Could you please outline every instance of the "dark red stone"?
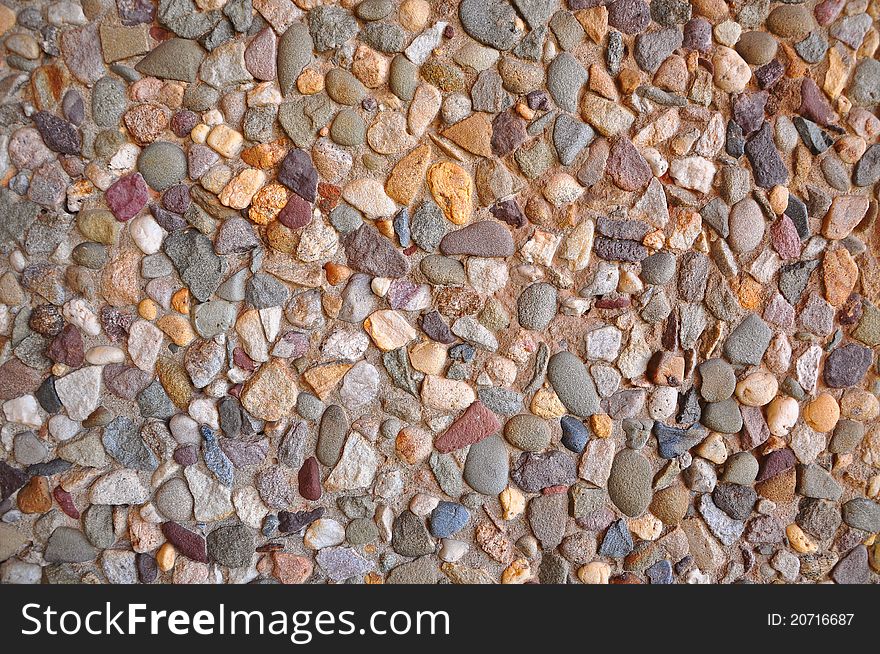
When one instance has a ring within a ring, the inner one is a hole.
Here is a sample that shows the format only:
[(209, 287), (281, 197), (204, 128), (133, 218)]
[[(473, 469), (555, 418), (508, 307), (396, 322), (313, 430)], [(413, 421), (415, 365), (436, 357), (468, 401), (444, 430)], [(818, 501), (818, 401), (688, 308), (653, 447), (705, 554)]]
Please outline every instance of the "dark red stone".
[(155, 581), (158, 575), (158, 566), (153, 556), (147, 553), (136, 553), (136, 568), (138, 573), (138, 577), (142, 584), (149, 584)]
[(833, 22), (839, 15), (847, 0), (825, 0), (815, 6), (814, 13), (817, 23), (821, 26), (826, 26)]
[(174, 461), (185, 467), (196, 464), (198, 460), (198, 450), (195, 445), (189, 444), (191, 445), (182, 445), (176, 448), (173, 455)]
[(303, 463), (298, 473), (298, 480), (299, 494), (304, 498), (311, 501), (316, 501), (320, 499), (322, 495), (320, 468), (316, 457), (309, 457)]
[(65, 514), (74, 519), (79, 519), (81, 515), (74, 503), (71, 494), (58, 485), (53, 491), (53, 496)]
[(500, 157), (505, 156), (521, 145), (528, 137), (525, 121), (510, 109), (499, 114), (492, 122), (492, 129), (491, 146), (494, 154)]
[(241, 347), (236, 347), (233, 352), (233, 360), (236, 366), (252, 372), (257, 369), (257, 365), (246, 353)]
[(814, 80), (810, 78), (804, 78), (801, 84), (801, 103), (798, 113), (802, 116), (822, 126), (827, 127), (838, 122), (839, 117), (828, 102), (823, 93), (818, 87)]
[(495, 218), (504, 222), (516, 228), (521, 228), (527, 224), (527, 220), (515, 199), (501, 200), (490, 207), (490, 212)]
[(546, 487), (541, 490), (542, 495), (562, 494), (567, 493), (569, 487), (566, 485), (555, 485), (553, 486)]
[(107, 189), (105, 193), (105, 199), (111, 211), (119, 222), (125, 222), (136, 216), (146, 206), (149, 196), (147, 185), (139, 172), (121, 178)]
[(204, 563), (208, 563), (206, 541), (204, 537), (191, 531), (176, 523), (168, 521), (162, 524), (161, 529), (167, 540), (183, 555), (195, 561)]
[(307, 202), (315, 202), (318, 179), (318, 175), (309, 156), (305, 151), (294, 148), (289, 151), (282, 162), (277, 175), (278, 180)]
[(757, 480), (760, 482), (774, 477), (783, 472), (794, 467), (796, 463), (796, 456), (792, 450), (786, 448), (771, 452), (764, 460), (761, 465)]
[(81, 334), (74, 325), (67, 324), (61, 331), (51, 342), (46, 351), (46, 356), (57, 363), (62, 363), (72, 368), (78, 368), (83, 365), (84, 359), (84, 346)]
[(448, 453), (476, 443), (500, 430), (501, 425), (496, 415), (481, 402), (477, 400), (466, 409), (435, 442), (435, 449), (442, 453)]
[(651, 168), (629, 139), (623, 136), (611, 138), (610, 150), (606, 166), (606, 171), (616, 185), (623, 190), (633, 192), (647, 187), (653, 177)]
[(277, 218), (282, 224), (290, 229), (299, 229), (308, 225), (312, 218), (312, 205), (297, 194), (293, 192), (285, 206), (279, 213)]

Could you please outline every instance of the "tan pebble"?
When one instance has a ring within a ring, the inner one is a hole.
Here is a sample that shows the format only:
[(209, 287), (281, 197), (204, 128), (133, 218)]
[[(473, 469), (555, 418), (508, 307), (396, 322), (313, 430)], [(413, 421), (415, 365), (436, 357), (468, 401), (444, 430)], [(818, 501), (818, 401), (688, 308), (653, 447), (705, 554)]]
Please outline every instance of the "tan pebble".
[(799, 553), (810, 554), (818, 551), (818, 545), (796, 524), (792, 523), (786, 527), (786, 535), (792, 548)]
[[(606, 71), (604, 64), (594, 63), (590, 65), (588, 89), (609, 100), (616, 101), (620, 98), (613, 79)], [(627, 81), (622, 80), (622, 84), (626, 84), (628, 87)]]
[(266, 181), (266, 174), (260, 169), (247, 168), (232, 179), (225, 185), (219, 195), (220, 202), (225, 206), (239, 210), (248, 207), (254, 196)]
[(822, 393), (814, 399), (806, 404), (803, 411), (803, 417), (805, 421), (810, 427), (816, 431), (824, 433), (831, 431), (837, 423), (840, 417), (840, 408), (834, 397), (828, 393)]
[(342, 299), (340, 296), (327, 293), (327, 294), (322, 295), (321, 300), (323, 310), (327, 316), (334, 319), (338, 316), (342, 306)]
[(410, 32), (417, 33), (421, 32), (426, 26), (430, 18), (431, 13), (430, 4), (425, 0), (405, 0), (401, 4), (398, 13), (398, 19), (402, 27)]
[(549, 389), (541, 388), (536, 392), (531, 401), (530, 406), (530, 411), (539, 417), (547, 419), (557, 419), (562, 417), (567, 412), (555, 392)]
[(842, 416), (848, 419), (866, 422), (876, 419), (880, 413), (880, 400), (872, 393), (862, 389), (856, 388), (846, 389), (840, 403), (840, 411)]
[(327, 262), (324, 266), (325, 273), (328, 283), (332, 286), (336, 286), (348, 279), (351, 274), (351, 269), (344, 265), (331, 262)]
[(799, 407), (797, 401), (793, 398), (786, 396), (778, 396), (769, 403), (767, 411), (767, 422), (770, 433), (776, 436), (784, 436), (788, 434), (798, 419), (799, 413)]
[(156, 318), (158, 311), (156, 304), (152, 299), (142, 299), (138, 305), (138, 312), (140, 316), (146, 320), (152, 321)]
[(859, 275), (859, 268), (853, 257), (845, 247), (835, 247), (834, 249), (826, 250), (822, 265), (822, 275), (825, 288), (825, 298), (832, 306), (840, 308), (846, 302), (856, 285)]
[(774, 375), (768, 371), (760, 370), (748, 375), (737, 383), (735, 391), (737, 399), (743, 404), (747, 406), (757, 407), (767, 405), (776, 395), (778, 391), (778, 381)]
[(585, 584), (608, 584), (611, 572), (610, 566), (606, 563), (601, 561), (594, 561), (580, 567), (577, 572), (578, 579)]
[(431, 453), (433, 446), (431, 435), (424, 430), (416, 427), (406, 427), (398, 433), (395, 442), (395, 448), (398, 455), (407, 464), (414, 465), (424, 461)]
[(189, 290), (184, 287), (175, 292), (172, 296), (171, 303), (172, 308), (179, 313), (189, 315), (190, 311), (190, 297)]
[(511, 520), (522, 514), (525, 509), (526, 500), (524, 494), (518, 489), (512, 486), (507, 486), (499, 495), (499, 499), (502, 509), (502, 518), (505, 520)]
[(389, 239), (393, 239), (395, 235), (394, 231), (393, 222), (391, 219), (380, 219), (375, 221), (375, 225), (380, 233), (384, 236)]
[(184, 347), (190, 344), (195, 339), (195, 334), (188, 319), (176, 314), (167, 314), (156, 320), (156, 324), (177, 346)]
[(722, 435), (713, 431), (704, 441), (697, 446), (696, 452), (699, 456), (719, 465), (724, 463), (728, 457), (728, 452), (726, 444)]
[(599, 438), (607, 438), (611, 435), (613, 428), (613, 420), (608, 414), (595, 414), (590, 417), (590, 426), (594, 435)]
[(661, 520), (649, 513), (647, 513), (639, 517), (628, 521), (630, 531), (639, 538), (646, 541), (654, 541), (662, 534), (663, 524)]
[(447, 349), (445, 345), (431, 340), (426, 340), (415, 345), (410, 349), (409, 354), (410, 362), (415, 369), (428, 375), (438, 375), (442, 374), (446, 360), (447, 354)]
[(243, 143), (243, 137), (240, 133), (224, 124), (220, 124), (213, 127), (208, 135), (206, 139), (206, 143), (219, 154), (227, 158), (232, 158), (238, 155)]
[(785, 211), (788, 205), (789, 197), (789, 190), (787, 187), (780, 185), (776, 185), (771, 190), (769, 196), (770, 205), (776, 215), (780, 215)]
[(156, 562), (159, 569), (163, 572), (168, 572), (174, 567), (177, 555), (177, 549), (170, 543), (166, 541), (158, 550), (156, 556)]
[(529, 562), (525, 558), (520, 558), (515, 560), (503, 571), (501, 580), (503, 584), (521, 584), (526, 582), (531, 576), (531, 570)]
[(860, 160), (866, 149), (867, 145), (864, 139), (858, 136), (850, 135), (846, 135), (841, 137), (835, 142), (834, 147), (843, 163), (854, 164)]

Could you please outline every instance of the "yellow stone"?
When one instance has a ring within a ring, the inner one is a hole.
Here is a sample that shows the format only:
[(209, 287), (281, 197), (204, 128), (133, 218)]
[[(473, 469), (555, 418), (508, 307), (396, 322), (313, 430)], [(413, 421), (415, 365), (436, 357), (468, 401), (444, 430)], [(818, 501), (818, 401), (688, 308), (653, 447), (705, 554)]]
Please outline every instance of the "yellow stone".
[(431, 156), (431, 147), (426, 143), (417, 147), (399, 160), (397, 164), (393, 167), (385, 184), (385, 190), (388, 196), (402, 205), (409, 205), (422, 187)]
[(378, 310), (365, 319), (363, 326), (365, 330), (379, 349), (387, 352), (404, 346), (417, 337), (415, 330), (399, 312), (392, 310)]
[(502, 518), (505, 520), (511, 520), (522, 514), (525, 509), (525, 496), (520, 490), (512, 486), (507, 486), (499, 495), (499, 499), (502, 509)]
[(502, 584), (523, 584), (531, 578), (531, 570), (529, 562), (524, 558), (518, 558), (511, 563), (502, 573)]
[(324, 90), (324, 76), (312, 69), (305, 69), (299, 76), (296, 83), (298, 91), (304, 95), (314, 95)]
[(251, 220), (256, 223), (261, 225), (265, 225), (275, 219), (287, 203), (290, 196), (290, 191), (280, 183), (270, 183), (259, 190), (254, 196), (252, 200), (248, 215)]
[(832, 306), (839, 308), (845, 303), (855, 286), (859, 276), (859, 268), (855, 261), (846, 248), (838, 247), (834, 249), (826, 251), (823, 260), (822, 270), (826, 299)]
[(828, 49), (828, 69), (825, 75), (823, 89), (828, 96), (832, 99), (837, 98), (842, 92), (849, 77), (849, 65), (837, 49), (833, 47)]
[(255, 168), (260, 168), (264, 169), (273, 167), (281, 161), (286, 155), (288, 148), (286, 139), (281, 138), (265, 143), (261, 143), (246, 149), (241, 152), (241, 159), (248, 165)]
[(295, 405), (298, 392), (295, 379), (286, 362), (280, 359), (272, 359), (259, 367), (255, 374), (246, 381), (242, 389), (240, 400), (243, 407), (253, 416), (263, 420), (272, 421), (280, 420), (290, 415)]
[(790, 544), (794, 550), (800, 553), (809, 554), (816, 552), (819, 546), (796, 524), (792, 523), (786, 527), (786, 534)]
[(258, 169), (248, 168), (228, 182), (219, 195), (220, 203), (234, 209), (240, 210), (248, 207), (257, 191), (262, 187), (266, 180), (266, 175), (263, 171)]
[(481, 112), (475, 112), (468, 117), (444, 130), (441, 134), (469, 152), (487, 158), (493, 156), (491, 144), (492, 131), (492, 124), (488, 114)]
[(828, 393), (822, 393), (804, 406), (802, 414), (805, 422), (815, 431), (825, 433), (831, 431), (838, 422), (840, 415), (840, 408), (834, 397)]
[(472, 208), (473, 185), (469, 174), (460, 166), (452, 162), (445, 161), (434, 164), (428, 171), (427, 178), (432, 196), (448, 220), (457, 225), (466, 224), (470, 219)]
[(226, 158), (232, 158), (238, 155), (243, 143), (243, 138), (242, 134), (224, 124), (219, 124), (212, 129), (208, 135), (206, 141), (207, 145)]
[(189, 315), (190, 311), (190, 297), (189, 290), (184, 287), (175, 292), (172, 296), (171, 301), (172, 308), (179, 313), (186, 315)]
[(189, 320), (178, 314), (166, 314), (159, 319), (156, 324), (177, 346), (184, 347), (190, 344), (195, 337), (195, 335), (191, 326)]
[(158, 550), (156, 556), (156, 562), (159, 569), (163, 572), (168, 572), (173, 568), (176, 561), (177, 553), (176, 548), (170, 543), (166, 541)]
[(303, 379), (321, 400), (325, 400), (337, 385), (344, 375), (352, 368), (352, 364), (342, 363), (332, 363), (317, 366), (304, 372), (302, 376)]
[(156, 303), (152, 300), (147, 298), (140, 301), (138, 305), (138, 312), (140, 316), (146, 320), (151, 321), (156, 318), (158, 311)]
[(594, 435), (599, 438), (606, 438), (611, 435), (613, 427), (613, 421), (609, 415), (605, 414), (595, 414), (590, 417), (590, 426)]
[(535, 393), (530, 404), (530, 411), (537, 416), (547, 419), (558, 419), (567, 413), (565, 408), (554, 391), (545, 388), (541, 388)]

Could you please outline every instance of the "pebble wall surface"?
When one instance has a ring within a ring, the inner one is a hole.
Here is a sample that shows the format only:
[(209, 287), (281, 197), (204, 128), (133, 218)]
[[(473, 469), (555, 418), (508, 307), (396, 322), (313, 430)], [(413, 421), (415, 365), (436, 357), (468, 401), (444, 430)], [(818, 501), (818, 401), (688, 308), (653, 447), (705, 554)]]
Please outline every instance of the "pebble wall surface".
[(4, 583), (878, 583), (880, 579), (880, 220), (880, 0), (36, 0), (0, 0), (0, 580)]

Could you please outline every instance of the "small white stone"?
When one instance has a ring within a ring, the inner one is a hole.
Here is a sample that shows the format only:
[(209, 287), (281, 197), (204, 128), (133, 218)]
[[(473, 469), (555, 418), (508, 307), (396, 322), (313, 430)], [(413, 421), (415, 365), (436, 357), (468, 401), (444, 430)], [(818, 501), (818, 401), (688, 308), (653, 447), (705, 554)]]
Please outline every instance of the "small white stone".
[(199, 398), (192, 401), (187, 409), (189, 414), (198, 424), (206, 424), (215, 430), (219, 429), (219, 414), (216, 405), (212, 400), (205, 398)]
[(90, 499), (93, 504), (108, 505), (140, 505), (149, 499), (150, 493), (134, 470), (122, 469), (110, 472), (97, 479), (92, 486), (90, 492)]
[(62, 309), (62, 314), (67, 321), (71, 323), (90, 336), (96, 336), (100, 334), (101, 330), (100, 322), (96, 314), (87, 301), (81, 298), (75, 298), (65, 303)]
[(458, 561), (468, 552), (469, 548), (468, 543), (462, 541), (450, 539), (442, 539), (439, 554), (439, 558), (445, 562), (453, 563)]
[(68, 415), (72, 420), (81, 421), (85, 419), (97, 408), (100, 398), (101, 383), (103, 367), (99, 366), (90, 366), (65, 375), (55, 381), (55, 389), (58, 396), (67, 411)]
[(677, 406), (678, 396), (678, 391), (672, 387), (662, 386), (654, 389), (649, 398), (648, 403), (648, 410), (651, 418), (655, 420), (664, 420), (673, 414)]
[(424, 63), (428, 58), (433, 50), (440, 44), (443, 32), (448, 23), (439, 20), (435, 25), (427, 29), (414, 39), (405, 50), (404, 53), (408, 59), (418, 66)]
[(112, 346), (102, 346), (91, 347), (85, 354), (85, 359), (89, 364), (100, 366), (115, 363), (125, 363), (125, 352), (120, 348)]
[(139, 319), (133, 323), (129, 329), (128, 346), (129, 355), (137, 367), (146, 372), (153, 374), (156, 361), (163, 342), (164, 334), (148, 321)]
[(32, 395), (26, 395), (3, 402), (3, 408), (4, 416), (8, 422), (34, 427), (40, 427), (43, 422), (40, 409), (36, 398)]
[(702, 157), (694, 156), (672, 161), (669, 172), (677, 185), (687, 189), (699, 191), (706, 194), (711, 190), (716, 168), (712, 162)]
[(306, 548), (317, 550), (338, 545), (344, 542), (345, 538), (345, 528), (336, 520), (329, 518), (322, 518), (313, 522), (307, 529), (303, 538), (303, 544)]
[(63, 414), (57, 414), (48, 419), (48, 424), (49, 432), (56, 440), (63, 441), (69, 440), (78, 434), (81, 428), (79, 423), (72, 420)]
[(145, 214), (135, 218), (129, 222), (129, 228), (132, 238), (141, 251), (147, 255), (155, 254), (159, 252), (166, 233), (164, 229), (158, 224), (150, 214)]
[(177, 442), (181, 444), (190, 444), (199, 445), (202, 439), (199, 433), (199, 425), (193, 418), (183, 413), (178, 413), (171, 417), (169, 424), (169, 428), (172, 435)]
[(356, 432), (352, 432), (345, 444), (339, 461), (324, 483), (325, 490), (331, 492), (369, 487), (374, 480), (380, 461), (379, 455), (367, 439)]

